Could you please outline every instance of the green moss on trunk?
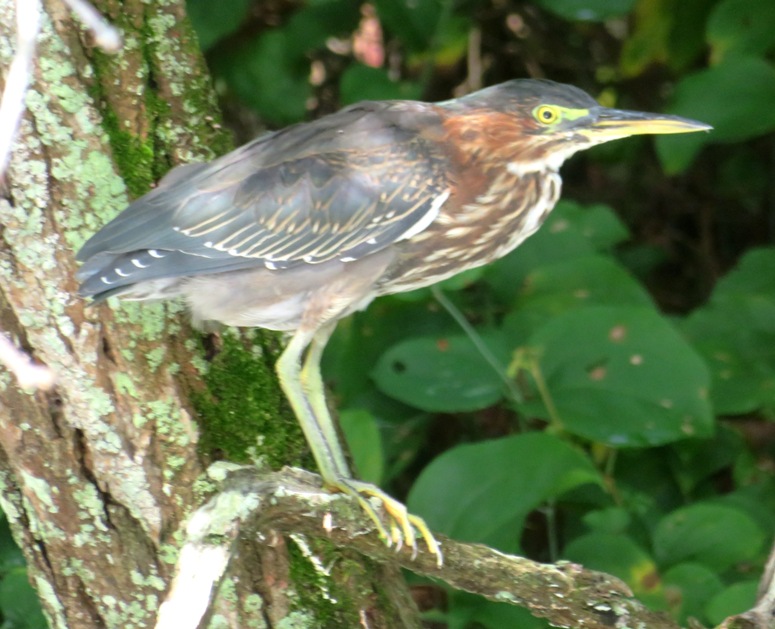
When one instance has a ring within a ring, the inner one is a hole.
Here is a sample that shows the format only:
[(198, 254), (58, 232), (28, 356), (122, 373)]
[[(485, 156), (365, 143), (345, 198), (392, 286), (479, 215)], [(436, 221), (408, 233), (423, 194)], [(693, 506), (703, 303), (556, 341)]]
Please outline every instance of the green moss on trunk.
[(311, 460), (301, 455), (308, 450), (301, 431), (279, 388), (273, 368), (277, 342), (269, 332), (246, 333), (242, 336), (227, 330), (222, 337), (222, 346), (212, 360), (204, 377), (205, 391), (192, 393), (192, 400), (201, 418), (200, 450), (207, 458), (222, 458), (236, 462), (255, 461), (274, 469), (290, 464), (315, 468)]

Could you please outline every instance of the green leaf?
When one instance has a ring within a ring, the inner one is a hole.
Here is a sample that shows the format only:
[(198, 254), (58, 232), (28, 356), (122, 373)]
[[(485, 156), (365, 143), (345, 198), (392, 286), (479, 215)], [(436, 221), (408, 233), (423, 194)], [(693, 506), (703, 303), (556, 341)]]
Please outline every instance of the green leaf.
[(651, 544), (651, 532), (665, 515), (674, 509), (685, 504), (686, 497), (675, 482), (673, 473), (667, 464), (663, 448), (629, 448), (617, 452), (615, 460), (615, 476), (617, 492), (621, 497), (622, 504), (632, 516), (632, 525), (627, 531), (640, 533), (639, 542), (645, 547)]
[(584, 524), (596, 533), (615, 534), (624, 534), (631, 523), (631, 517), (627, 510), (621, 507), (609, 507), (607, 508), (590, 511), (583, 515), (582, 519)]
[(517, 345), (521, 344), (551, 318), (572, 309), (589, 305), (628, 305), (649, 307), (652, 302), (647, 292), (626, 270), (611, 258), (598, 255), (588, 255), (544, 265), (529, 273), (511, 312), (504, 318), (503, 329), (507, 336)]
[(26, 568), (13, 568), (0, 582), (0, 608), (3, 618), (15, 629), (39, 629), (49, 626), (41, 610), (40, 603), (36, 593), (30, 584)]
[(721, 504), (732, 507), (745, 513), (754, 520), (762, 531), (775, 531), (775, 479), (771, 473), (764, 472), (763, 477), (760, 481), (740, 487), (734, 491), (723, 495), (716, 500), (716, 504)]
[(775, 68), (764, 60), (752, 57), (730, 56), (720, 64), (689, 76), (679, 82), (670, 109), (671, 113), (690, 117), (712, 125), (715, 129), (709, 133), (682, 134), (677, 136), (662, 135), (656, 138), (657, 153), (666, 172), (674, 174), (685, 169), (704, 145), (710, 142), (733, 142), (745, 140), (765, 134), (775, 129), (775, 109), (772, 105), (775, 100)]
[(563, 558), (582, 564), (588, 568), (605, 572), (621, 578), (632, 588), (634, 594), (652, 606), (662, 606), (664, 602), (661, 583), (657, 567), (652, 558), (630, 538), (622, 534), (600, 533), (589, 533), (576, 539), (566, 546), (562, 554)]
[(384, 461), (381, 436), (376, 420), (372, 414), (365, 410), (342, 410), (339, 414), (339, 424), (349, 446), (359, 478), (377, 485), (381, 484), (384, 470)]
[[(479, 410), (495, 404), (502, 396), (503, 382), (499, 375), (467, 336), (459, 335), (441, 338), (419, 337), (407, 339), (393, 346), (382, 355), (372, 373), (378, 388), (383, 392), (401, 401), (423, 410), (434, 412), (455, 412)], [(499, 338), (489, 343), (490, 348), (505, 367), (509, 355)]]
[(425, 51), (430, 48), (439, 23), (443, 16), (444, 4), (438, 0), (375, 0), (374, 4), (381, 21), (388, 31), (399, 37), (408, 48), (413, 51)]
[(775, 4), (770, 0), (722, 0), (709, 15), (706, 30), (706, 40), (713, 50), (712, 56), (717, 62), (730, 52), (743, 53), (755, 56), (763, 55), (775, 46)]
[(287, 24), (282, 30), (286, 32), (289, 52), (295, 57), (302, 57), (311, 50), (323, 48), (331, 36), (349, 37), (357, 27), (360, 16), (359, 8), (360, 4), (357, 0), (316, 0), (295, 11)]
[[(373, 301), (366, 312), (360, 312), (340, 322), (325, 351), (322, 363), (324, 375), (327, 381), (333, 382), (342, 408), (368, 408), (383, 421), (388, 421), (395, 416), (390, 409), (405, 409), (416, 415), (415, 410), (385, 395), (378, 390), (371, 373), (379, 359), (387, 349), (409, 336), (429, 336), (440, 337), (450, 334), (460, 334), (460, 329), (447, 313), (440, 308), (429, 308), (426, 302), (407, 302), (392, 295)], [(410, 330), (406, 324), (407, 320), (412, 322)]]
[[(480, 266), (463, 271), (447, 279), (441, 281), (437, 285), (442, 292), (455, 292), (464, 289), (478, 281), (485, 274), (486, 266)], [(430, 288), (426, 289), (419, 289), (430, 291)]]
[(720, 472), (733, 466), (738, 457), (742, 455), (745, 449), (743, 439), (739, 432), (723, 424), (710, 439), (694, 439), (682, 441), (671, 445), (670, 451), (676, 456), (671, 466), (674, 471), (674, 477), (686, 495), (690, 495), (703, 481), (707, 481)]
[(639, 2), (636, 7), (633, 31), (624, 43), (620, 59), (620, 67), (622, 74), (626, 77), (633, 77), (639, 75), (648, 67), (656, 63), (663, 63), (669, 58), (668, 43), (674, 19), (673, 3), (669, 0), (654, 0), (649, 2)]
[(634, 77), (646, 73), (650, 67), (659, 64), (667, 65), (675, 71), (681, 71), (692, 63), (705, 49), (705, 21), (708, 11), (716, 0), (649, 0), (636, 3), (634, 27), (630, 36), (625, 40), (620, 60), (620, 68), (624, 77)]
[(25, 566), (25, 561), (21, 551), (14, 541), (5, 515), (0, 511), (0, 577), (12, 569)]
[(715, 572), (702, 564), (688, 562), (675, 565), (662, 575), (666, 599), (669, 603), (672, 616), (678, 619), (683, 626), (690, 617), (705, 621), (705, 604), (714, 596), (723, 590), (723, 584)]
[(736, 268), (719, 281), (713, 294), (712, 301), (717, 302), (724, 300), (736, 300), (749, 294), (755, 294), (768, 298), (775, 298), (775, 247), (751, 249), (741, 259)]
[(423, 471), (411, 490), (407, 504), (410, 510), (424, 517), (432, 528), (462, 541), (480, 542), (495, 546), (505, 552), (518, 552), (524, 519), (531, 511), (546, 501), (583, 484), (601, 482), (600, 476), (586, 457), (567, 443), (551, 435), (540, 433), (530, 433), (469, 445), (458, 446), (433, 460)]
[(656, 244), (639, 243), (641, 244), (634, 244), (621, 251), (617, 252), (617, 257), (623, 266), (631, 273), (643, 283), (647, 281), (658, 267), (666, 262), (667, 256), (665, 250)]
[(283, 29), (267, 32), (233, 52), (226, 58), (218, 58), (214, 64), (219, 74), (224, 77), (231, 88), (242, 101), (254, 108), (267, 120), (276, 124), (286, 124), (302, 120), (306, 113), (306, 103), (311, 93), (311, 86), (308, 79), (309, 71), (309, 62), (292, 54), (289, 49), (293, 44)]
[(706, 54), (705, 27), (708, 14), (715, 5), (717, 0), (693, 0), (689, 2), (682, 0), (671, 0), (670, 5), (667, 9), (672, 21), (668, 42), (668, 55), (665, 61), (675, 73), (684, 72), (691, 67), (694, 61)]
[(603, 252), (611, 251), (614, 247), (630, 238), (629, 230), (612, 208), (604, 204), (596, 204), (584, 205), (571, 201), (565, 200), (559, 202), (557, 207), (555, 217), (555, 222), (566, 221), (585, 238), (596, 251)]
[(592, 21), (601, 22), (613, 18), (623, 16), (630, 12), (635, 4), (635, 0), (536, 0), (536, 4), (567, 20), (576, 21)]
[(421, 95), (421, 86), (415, 83), (407, 82), (398, 82), (391, 79), (385, 69), (371, 67), (353, 62), (345, 71), (340, 81), (340, 96), (343, 104), (351, 104), (362, 100), (419, 99)]
[(265, 120), (277, 125), (284, 125), (302, 120), (307, 113), (307, 102), (313, 91), (309, 81), (310, 67), (309, 53), (323, 47), (328, 38), (334, 36), (349, 36), (356, 27), (359, 19), (358, 4), (352, 0), (324, 0), (309, 4), (294, 12), (286, 24), (263, 32), (258, 36), (227, 50), (217, 50), (211, 61), (214, 71), (226, 81), (228, 85), (241, 100), (258, 111)]
[(186, 12), (192, 23), (197, 34), (201, 48), (204, 52), (222, 38), (236, 30), (244, 19), (251, 4), (251, 0), (220, 0), (216, 2), (209, 0), (186, 0)]
[(758, 582), (753, 580), (733, 584), (715, 596), (708, 604), (705, 611), (708, 619), (713, 625), (720, 625), (724, 620), (730, 616), (742, 613), (752, 608), (755, 605), (758, 586)]
[(775, 414), (775, 322), (775, 248), (751, 250), (740, 261), (737, 268), (719, 281), (708, 304), (697, 310), (680, 324), (682, 328), (709, 365), (713, 377), (712, 398), (717, 412), (724, 414), (743, 414), (763, 409), (771, 415)]
[(557, 205), (542, 228), (523, 243), (513, 252), (485, 269), (484, 279), (504, 302), (511, 303), (528, 274), (549, 264), (592, 254), (595, 251), (607, 251), (629, 237), (628, 231), (610, 208), (601, 204), (584, 206), (572, 201), (562, 200)]
[[(707, 437), (713, 432), (713, 416), (708, 402), (709, 374), (702, 360), (666, 320), (650, 308), (589, 306), (575, 309), (553, 318), (529, 339), (527, 347), (540, 357), (540, 367), (562, 426), (571, 433), (616, 446), (640, 446), (664, 444), (690, 436)], [(526, 409), (549, 419), (547, 410), (535, 404)]]
[(482, 629), (502, 629), (506, 628), (533, 629), (547, 629), (551, 626), (545, 620), (533, 617), (527, 609), (506, 603), (497, 603), (469, 593), (455, 590), (450, 592), (448, 598), (448, 610), (437, 620), (443, 620), (449, 629), (471, 629), (475, 627)]
[(743, 512), (733, 507), (718, 504), (697, 503), (674, 511), (661, 520), (654, 531), (653, 544), (656, 556), (661, 565), (668, 566), (687, 561), (697, 562), (719, 572), (727, 569), (738, 563), (748, 561), (756, 557), (763, 545), (766, 535), (753, 519)]

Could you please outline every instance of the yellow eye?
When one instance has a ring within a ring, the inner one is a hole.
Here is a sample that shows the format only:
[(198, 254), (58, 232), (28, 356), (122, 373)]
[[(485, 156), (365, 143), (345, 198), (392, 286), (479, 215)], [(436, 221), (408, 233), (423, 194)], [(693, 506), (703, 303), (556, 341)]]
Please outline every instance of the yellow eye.
[(561, 116), (559, 108), (548, 105), (541, 105), (534, 110), (534, 116), (536, 120), (543, 124), (549, 125), (553, 124), (559, 120)]

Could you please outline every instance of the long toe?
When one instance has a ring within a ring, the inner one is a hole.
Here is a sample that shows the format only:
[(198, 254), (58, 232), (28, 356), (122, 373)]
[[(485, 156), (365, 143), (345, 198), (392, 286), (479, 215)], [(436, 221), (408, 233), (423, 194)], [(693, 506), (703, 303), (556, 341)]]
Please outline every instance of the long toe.
[(390, 535), (386, 537), (384, 524), (380, 523), (378, 527), (380, 534), (389, 546), (395, 544), (397, 552), (405, 545), (410, 551), (414, 560), (418, 552), (417, 540), (418, 534), (424, 541), (430, 554), (434, 556), (439, 567), (444, 563), (440, 545), (423, 519), (408, 512), (405, 506), (374, 485), (351, 479), (340, 479), (339, 482), (331, 483), (335, 489), (356, 497), (372, 520), (379, 519), (369, 498), (378, 500), (388, 520), (387, 525), (390, 529)]

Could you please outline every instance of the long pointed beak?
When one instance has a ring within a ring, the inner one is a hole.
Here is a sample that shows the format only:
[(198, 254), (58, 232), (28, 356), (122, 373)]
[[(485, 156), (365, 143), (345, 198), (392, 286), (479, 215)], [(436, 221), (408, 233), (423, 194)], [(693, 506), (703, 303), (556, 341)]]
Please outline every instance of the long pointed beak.
[(646, 113), (624, 110), (601, 108), (598, 112), (597, 119), (591, 122), (583, 129), (578, 130), (597, 142), (641, 134), (663, 134), (686, 133), (712, 130), (711, 126), (700, 122), (672, 115)]

